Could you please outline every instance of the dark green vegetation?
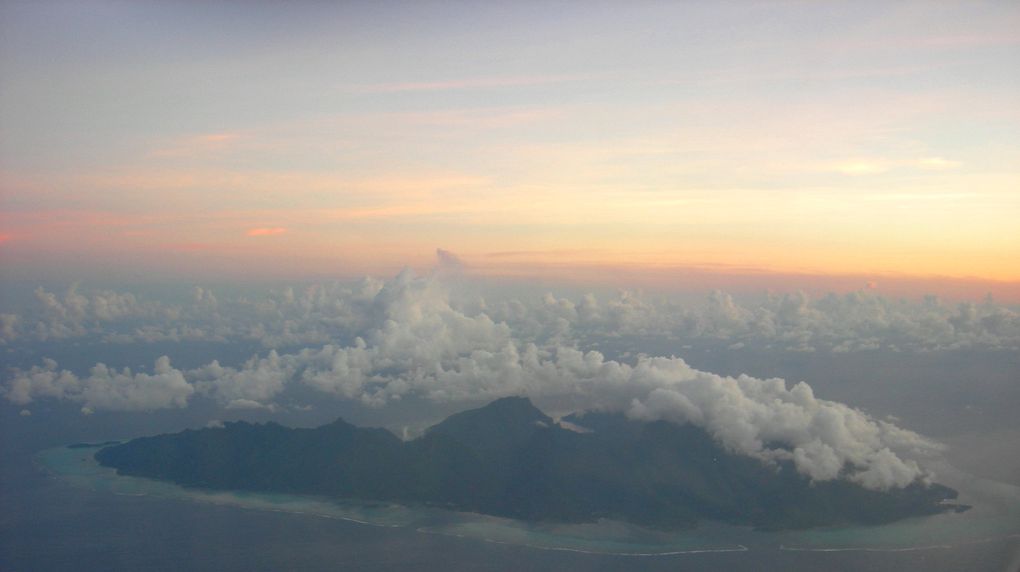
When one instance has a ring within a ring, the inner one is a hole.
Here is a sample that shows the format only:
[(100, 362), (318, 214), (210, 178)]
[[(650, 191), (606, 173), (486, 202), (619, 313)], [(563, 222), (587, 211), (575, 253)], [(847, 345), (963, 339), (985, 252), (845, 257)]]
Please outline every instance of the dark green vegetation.
[(479, 409), (459, 413), (430, 428), (422, 438), (405, 443), (384, 429), (358, 428), (341, 420), (315, 429), (293, 429), (274, 424), (229, 423), (224, 427), (142, 438), (100, 450), (95, 457), (101, 464), (116, 468), (119, 474), (164, 479), (189, 487), (297, 493), (437, 506), (533, 521), (581, 522), (607, 517), (659, 528), (689, 527), (702, 518), (773, 529), (845, 524), (875, 524), (959, 508), (942, 502), (956, 497), (956, 491), (943, 486), (918, 484), (886, 492), (868, 490), (844, 480), (812, 483), (788, 466), (769, 467), (755, 459), (726, 452), (701, 428), (664, 422), (635, 422), (617, 414), (590, 413), (565, 419), (590, 431), (580, 432), (561, 427), (523, 398), (503, 398)]

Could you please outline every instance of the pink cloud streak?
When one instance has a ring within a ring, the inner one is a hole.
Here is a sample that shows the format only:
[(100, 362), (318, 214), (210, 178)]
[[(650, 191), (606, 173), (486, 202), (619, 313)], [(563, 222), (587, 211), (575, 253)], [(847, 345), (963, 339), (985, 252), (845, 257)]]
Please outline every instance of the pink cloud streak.
[(246, 235), (252, 237), (271, 236), (280, 235), (286, 233), (287, 229), (283, 227), (271, 227), (269, 228), (255, 228), (249, 229), (246, 233)]

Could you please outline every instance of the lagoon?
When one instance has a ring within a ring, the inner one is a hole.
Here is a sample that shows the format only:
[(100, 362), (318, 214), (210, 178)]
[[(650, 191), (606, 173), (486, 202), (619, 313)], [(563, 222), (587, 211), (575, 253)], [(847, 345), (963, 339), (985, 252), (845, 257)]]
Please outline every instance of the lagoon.
[[(246, 522), (270, 520), (274, 514), (311, 522), (334, 523), (320, 528), (318, 535), (340, 524), (337, 546), (352, 538), (375, 537), (363, 549), (398, 538), (424, 548), (432, 557), (421, 561), (425, 568), (463, 562), (485, 563), (487, 569), (513, 564), (494, 555), (508, 550), (543, 568), (557, 562), (572, 567), (590, 559), (600, 562), (627, 560), (626, 568), (656, 569), (669, 563), (696, 570), (716, 567), (810, 569), (821, 565), (848, 570), (866, 566), (877, 570), (953, 570), (963, 566), (972, 570), (1005, 570), (1020, 544), (1020, 487), (972, 477), (947, 465), (939, 467), (940, 478), (961, 492), (961, 501), (974, 506), (970, 511), (910, 519), (887, 525), (870, 527), (844, 527), (763, 533), (746, 528), (709, 523), (692, 530), (662, 532), (613, 521), (570, 525), (522, 522), (489, 516), (374, 502), (339, 501), (308, 496), (187, 489), (167, 482), (117, 475), (114, 470), (98, 465), (92, 457), (97, 448), (56, 447), (39, 452), (34, 459), (50, 475), (54, 486), (89, 492), (114, 504), (125, 499), (144, 499), (177, 510), (203, 512), (211, 508)], [(328, 561), (312, 562), (307, 569), (329, 569)], [(374, 558), (358, 559), (368, 570), (376, 566)], [(425, 547), (454, 546), (459, 548), (435, 553)], [(252, 551), (267, 550), (267, 546), (251, 546)], [(483, 555), (490, 551), (496, 562)], [(580, 559), (572, 564), (561, 559)]]

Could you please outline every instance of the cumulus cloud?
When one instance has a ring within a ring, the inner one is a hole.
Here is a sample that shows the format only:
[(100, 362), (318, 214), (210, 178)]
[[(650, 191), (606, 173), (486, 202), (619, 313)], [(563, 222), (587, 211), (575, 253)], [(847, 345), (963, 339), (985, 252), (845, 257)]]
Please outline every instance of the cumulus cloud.
[(28, 404), (41, 397), (64, 399), (82, 403), (84, 413), (102, 410), (136, 411), (186, 406), (189, 398), (195, 391), (193, 386), (186, 381), (182, 372), (171, 367), (169, 357), (163, 356), (156, 360), (152, 374), (142, 373), (133, 374), (128, 368), (117, 371), (101, 363), (93, 367), (88, 377), (80, 378), (68, 370), (59, 370), (56, 361), (45, 359), (42, 366), (36, 366), (27, 371), (17, 371), (3, 388), (4, 397), (17, 404)]
[[(902, 455), (920, 455), (938, 448), (933, 442), (839, 403), (816, 398), (808, 384), (798, 383), (789, 388), (784, 380), (720, 376), (694, 369), (678, 357), (639, 357), (634, 365), (606, 359), (601, 353), (559, 345), (541, 347), (515, 339), (510, 328), (480, 313), (471, 317), (451, 306), (446, 292), (436, 280), (416, 278), (408, 271), (382, 286), (372, 302), (373, 321), (350, 346), (331, 345), (249, 361), (240, 369), (224, 368), (215, 363), (190, 373), (204, 392), (237, 405), (272, 398), (289, 382), (301, 382), (322, 391), (377, 406), (411, 395), (440, 402), (474, 402), (509, 395), (528, 395), (541, 404), (557, 408), (614, 410), (642, 420), (662, 419), (701, 426), (729, 449), (770, 462), (788, 460), (803, 474), (820, 481), (845, 476), (873, 489), (904, 486), (925, 475), (916, 462)], [(577, 313), (578, 307), (547, 299), (546, 303), (557, 312)], [(786, 308), (793, 317), (804, 312), (801, 305), (791, 302)]]
[(888, 299), (868, 290), (813, 298), (801, 292), (767, 297), (752, 304), (740, 304), (729, 294), (716, 290), (700, 304), (679, 304), (667, 299), (647, 300), (636, 294), (623, 292), (605, 302), (588, 296), (573, 300), (547, 296), (543, 304), (491, 304), (493, 316), (534, 335), (566, 335), (573, 338), (597, 338), (653, 335), (683, 341), (725, 341), (729, 345), (743, 344), (783, 348), (793, 351), (825, 351), (850, 352), (880, 349), (922, 351), (968, 348), (1015, 350), (1020, 347), (1020, 314), (1015, 309), (988, 301), (978, 304), (969, 302), (950, 307), (932, 296), (918, 302)]
[[(119, 371), (98, 365), (83, 379), (49, 361), (27, 371), (17, 371), (3, 389), (6, 399), (21, 405), (43, 397), (80, 401), (84, 410), (182, 407), (195, 393), (216, 401), (224, 408), (271, 408), (290, 384), (300, 384), (340, 398), (378, 407), (411, 396), (432, 401), (474, 403), (509, 395), (527, 395), (551, 411), (599, 409), (623, 412), (634, 419), (671, 421), (701, 426), (728, 449), (769, 462), (789, 462), (805, 476), (821, 481), (845, 477), (875, 490), (903, 486), (926, 476), (916, 459), (939, 449), (937, 445), (912, 432), (848, 406), (816, 397), (808, 384), (746, 376), (728, 377), (694, 369), (681, 358), (638, 355), (626, 363), (586, 349), (582, 341), (615, 336), (665, 336), (670, 339), (718, 339), (737, 351), (745, 345), (764, 342), (795, 350), (857, 351), (889, 343), (936, 339), (940, 343), (1006, 343), (1020, 338), (1017, 315), (1010, 309), (992, 304), (973, 304), (947, 308), (933, 298), (909, 306), (864, 292), (813, 299), (803, 294), (771, 296), (755, 306), (742, 306), (726, 293), (716, 291), (697, 309), (624, 291), (606, 300), (589, 294), (573, 300), (550, 294), (532, 301), (452, 295), (438, 275), (421, 278), (406, 270), (388, 282), (370, 279), (351, 285), (312, 286), (300, 291), (285, 288), (262, 300), (226, 301), (198, 288), (189, 305), (159, 310), (196, 319), (202, 334), (270, 339), (304, 349), (274, 350), (233, 367), (215, 361), (184, 372), (172, 368), (167, 357), (158, 360), (152, 374)], [(94, 302), (40, 296), (53, 313), (97, 315)]]
[(68, 370), (58, 371), (57, 364), (54, 360), (45, 358), (42, 366), (33, 366), (29, 371), (16, 371), (15, 376), (8, 380), (3, 389), (4, 397), (14, 403), (24, 405), (32, 402), (36, 397), (50, 397), (60, 399), (64, 399), (78, 392), (80, 380)]
[[(721, 342), (734, 349), (757, 346), (795, 351), (829, 351), (840, 353), (877, 350), (928, 351), (966, 348), (1020, 350), (1020, 313), (1016, 308), (988, 301), (949, 305), (932, 296), (919, 301), (888, 299), (871, 290), (814, 297), (801, 293), (765, 296), (752, 302), (740, 302), (724, 291), (713, 292), (698, 304), (626, 291), (600, 297), (590, 294), (572, 298), (553, 295), (517, 297), (487, 293), (466, 294), (468, 287), (448, 302), (469, 317), (482, 314), (511, 328), (516, 339), (545, 344), (560, 342), (591, 347), (602, 340), (649, 336), (676, 341), (678, 346), (698, 341)], [(377, 297), (385, 282), (368, 278), (356, 283), (280, 288), (260, 297), (218, 296), (206, 288), (196, 287), (186, 303), (166, 304), (107, 290), (83, 293), (73, 285), (62, 297), (38, 288), (34, 308), (18, 313), (0, 314), (0, 343), (96, 336), (110, 343), (206, 341), (217, 342), (254, 341), (268, 350), (350, 342), (377, 319)], [(461, 264), (457, 256), (440, 248), (435, 276), (445, 280), (457, 275)]]
[(216, 360), (200, 368), (188, 372), (188, 376), (200, 391), (213, 397), (230, 408), (248, 408), (261, 407), (283, 390), (285, 382), (293, 375), (294, 371), (280, 361), (280, 356), (272, 350), (266, 358), (253, 357), (240, 368), (223, 368)]
[(0, 337), (9, 340), (19, 337), (28, 337), (41, 340), (77, 337), (102, 332), (105, 324), (128, 319), (165, 319), (172, 316), (162, 314), (160, 305), (156, 303), (141, 303), (133, 294), (102, 290), (84, 294), (80, 293), (77, 284), (72, 284), (61, 297), (40, 287), (33, 292), (37, 307), (28, 316), (8, 315), (0, 316)]
[(438, 247), (436, 251), (437, 263), (437, 270), (440, 272), (461, 272), (465, 267), (464, 263), (457, 255), (450, 251), (439, 248)]
[(18, 327), (19, 318), (16, 314), (2, 313), (0, 316), (0, 343), (4, 343), (15, 340), (18, 336), (17, 325)]

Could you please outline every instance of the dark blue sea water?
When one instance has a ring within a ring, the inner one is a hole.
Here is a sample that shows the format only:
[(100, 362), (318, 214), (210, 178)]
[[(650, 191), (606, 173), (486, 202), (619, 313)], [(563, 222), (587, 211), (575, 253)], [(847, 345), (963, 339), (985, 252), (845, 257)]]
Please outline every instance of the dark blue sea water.
[[(981, 506), (966, 514), (913, 521), (876, 529), (861, 528), (770, 534), (710, 525), (690, 534), (665, 538), (610, 522), (586, 527), (532, 527), (486, 517), (432, 513), (389, 507), (333, 506), (311, 499), (265, 495), (190, 492), (163, 483), (114, 477), (89, 461), (92, 450), (53, 449), (33, 452), (8, 448), (4, 453), (0, 507), (0, 571), (93, 570), (743, 570), (1015, 571), (1020, 547), (1017, 488), (988, 482), (971, 488)], [(375, 523), (360, 524), (344, 517)]]

